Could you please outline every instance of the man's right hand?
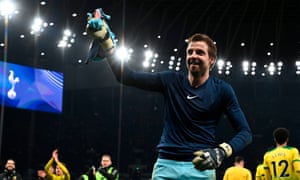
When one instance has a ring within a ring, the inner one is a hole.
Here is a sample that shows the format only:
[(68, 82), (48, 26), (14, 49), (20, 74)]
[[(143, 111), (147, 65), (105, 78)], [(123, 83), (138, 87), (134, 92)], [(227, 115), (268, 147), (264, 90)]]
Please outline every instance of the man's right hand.
[(55, 149), (52, 153), (52, 157), (56, 163), (58, 160), (58, 149)]
[(218, 146), (219, 147), (205, 149), (197, 151), (193, 154), (197, 156), (193, 159), (193, 163), (196, 169), (198, 169), (202, 171), (208, 169), (215, 169), (220, 166), (223, 160), (227, 157), (231, 156), (232, 152), (232, 149), (230, 145), (226, 143), (223, 143)]

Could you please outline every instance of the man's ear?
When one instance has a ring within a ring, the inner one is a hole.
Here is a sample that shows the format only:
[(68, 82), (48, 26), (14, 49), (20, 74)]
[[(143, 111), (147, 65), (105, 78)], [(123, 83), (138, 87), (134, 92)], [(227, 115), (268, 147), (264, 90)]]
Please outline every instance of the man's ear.
[(210, 70), (212, 70), (215, 65), (216, 61), (216, 59), (212, 57), (210, 57), (209, 61), (210, 59)]

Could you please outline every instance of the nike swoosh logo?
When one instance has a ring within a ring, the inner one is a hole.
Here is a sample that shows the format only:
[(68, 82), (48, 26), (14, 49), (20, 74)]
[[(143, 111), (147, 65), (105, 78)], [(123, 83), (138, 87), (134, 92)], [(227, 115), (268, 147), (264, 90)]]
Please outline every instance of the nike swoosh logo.
[(188, 95), (187, 98), (188, 99), (190, 100), (193, 99), (197, 98), (197, 96), (192, 96)]

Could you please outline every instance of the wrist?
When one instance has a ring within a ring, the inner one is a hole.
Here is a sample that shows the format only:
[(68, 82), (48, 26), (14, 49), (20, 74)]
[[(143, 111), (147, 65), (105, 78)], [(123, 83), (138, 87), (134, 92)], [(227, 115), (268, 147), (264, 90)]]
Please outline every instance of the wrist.
[(232, 154), (232, 148), (229, 144), (224, 142), (224, 143), (219, 144), (219, 146), (223, 151), (224, 149), (224, 151), (226, 155), (226, 157), (230, 157)]
[(106, 51), (105, 52), (105, 56), (111, 58), (109, 57), (113, 57), (115, 54), (115, 48), (113, 47), (111, 48)]

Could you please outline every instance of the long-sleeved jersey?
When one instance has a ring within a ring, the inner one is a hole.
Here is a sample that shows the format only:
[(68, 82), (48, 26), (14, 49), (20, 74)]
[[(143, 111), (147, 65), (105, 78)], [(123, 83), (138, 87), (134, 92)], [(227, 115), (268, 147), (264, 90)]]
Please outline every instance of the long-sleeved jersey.
[(155, 91), (163, 94), (165, 102), (163, 119), (164, 121), (164, 127), (159, 144), (157, 146), (160, 158), (187, 161), (191, 161), (194, 157), (193, 152), (202, 149), (216, 147), (216, 141), (215, 137), (217, 125), (221, 118), (222, 114), (226, 114), (234, 129), (237, 133), (229, 142), (234, 152), (239, 151), (252, 141), (252, 134), (247, 121), (241, 109), (236, 96), (231, 86), (224, 81), (214, 77), (210, 77), (204, 84), (197, 88), (192, 87), (189, 83), (187, 75), (179, 72), (167, 71), (156, 73), (151, 73), (137, 72), (132, 70), (125, 65), (121, 71), (120, 64), (110, 61), (109, 62), (118, 81), (124, 84), (147, 90)]
[(45, 170), (47, 174), (51, 180), (69, 180), (71, 179), (70, 174), (68, 170), (63, 163), (59, 162), (57, 162), (57, 167), (58, 165), (61, 169), (63, 173), (63, 175), (61, 176), (59, 176), (53, 173), (50, 169), (52, 165), (54, 162), (53, 158), (51, 158), (47, 163), (45, 166)]

